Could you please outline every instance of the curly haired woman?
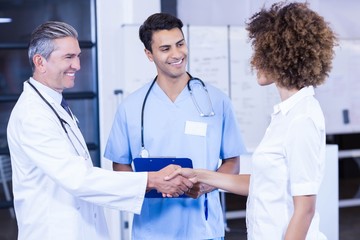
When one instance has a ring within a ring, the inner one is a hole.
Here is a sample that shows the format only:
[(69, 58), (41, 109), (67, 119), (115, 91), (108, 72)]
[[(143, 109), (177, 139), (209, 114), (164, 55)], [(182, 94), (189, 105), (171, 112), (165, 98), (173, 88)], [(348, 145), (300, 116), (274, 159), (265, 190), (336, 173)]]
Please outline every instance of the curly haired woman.
[(248, 195), (247, 210), (248, 239), (327, 239), (319, 230), (319, 217), (316, 209), (316, 199), (324, 173), (325, 157), (325, 120), (320, 106), (314, 95), (314, 88), (324, 82), (330, 70), (334, 53), (333, 48), (336, 44), (336, 36), (324, 19), (315, 12), (308, 8), (307, 3), (276, 3), (268, 10), (264, 9), (250, 17), (247, 27), (254, 51), (251, 61), (251, 65), (257, 72), (258, 84), (262, 86), (275, 83), (282, 101), (274, 107), (270, 123), (261, 142), (255, 151), (252, 158), (252, 175), (227, 175), (204, 170), (180, 169), (169, 177), (179, 174), (197, 181), (202, 182), (242, 195)]

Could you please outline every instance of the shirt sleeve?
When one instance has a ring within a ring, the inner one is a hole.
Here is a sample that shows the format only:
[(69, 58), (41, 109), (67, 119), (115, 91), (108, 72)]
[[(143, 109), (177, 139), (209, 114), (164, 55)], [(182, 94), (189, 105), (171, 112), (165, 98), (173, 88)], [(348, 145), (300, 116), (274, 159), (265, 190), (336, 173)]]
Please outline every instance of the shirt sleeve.
[(301, 116), (301, 117), (294, 119), (290, 126), (285, 143), (285, 154), (288, 162), (291, 193), (293, 196), (310, 195), (315, 195), (318, 193), (323, 173), (323, 156), (322, 151), (325, 147), (325, 143), (323, 140), (324, 129), (319, 128), (311, 118), (307, 116)]
[(57, 185), (76, 197), (102, 206), (139, 213), (141, 209), (147, 182), (147, 173), (115, 172), (95, 167), (88, 163), (92, 159), (86, 159), (82, 156), (78, 155), (73, 146), (69, 141), (67, 135), (63, 130), (54, 114), (50, 113), (41, 109), (37, 109), (30, 112), (24, 113), (19, 121), (10, 124), (9, 130), (12, 134), (11, 140), (14, 152), (12, 156), (16, 162), (17, 176), (21, 176), (23, 181), (30, 178), (32, 179), (26, 184), (33, 184), (37, 178), (44, 176), (48, 177)]

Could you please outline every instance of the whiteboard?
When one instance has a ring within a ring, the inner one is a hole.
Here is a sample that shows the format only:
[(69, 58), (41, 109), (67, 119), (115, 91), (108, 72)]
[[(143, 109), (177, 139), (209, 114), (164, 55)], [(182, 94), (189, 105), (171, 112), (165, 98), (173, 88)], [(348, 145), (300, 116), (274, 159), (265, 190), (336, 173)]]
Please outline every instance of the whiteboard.
[[(251, 70), (250, 61), (252, 50), (245, 28), (240, 26), (184, 26), (183, 30), (189, 49), (188, 69), (189, 73), (217, 87), (231, 97), (244, 141), (249, 151), (253, 151), (260, 142), (269, 123), (274, 104), (281, 102), (274, 84), (260, 87), (257, 82), (255, 73)], [(360, 132), (360, 93), (360, 81), (356, 79), (360, 74), (360, 41), (350, 40), (341, 40), (340, 45), (336, 50), (336, 56), (333, 63), (333, 68), (325, 84), (316, 88), (316, 96), (322, 107), (326, 119), (327, 134), (336, 134), (356, 132)], [(123, 49), (124, 69), (122, 76), (125, 96), (152, 80), (156, 74), (156, 66), (148, 60), (144, 52), (144, 47), (138, 36), (139, 25), (124, 25), (122, 31), (124, 39)], [(347, 115), (348, 122), (344, 121), (344, 110)]]
[(342, 134), (347, 133), (360, 132), (360, 82), (359, 78), (360, 74), (360, 40), (340, 40), (339, 45), (336, 49), (335, 53), (336, 53), (333, 63), (333, 68), (328, 78), (324, 84), (316, 89), (316, 96), (320, 103), (325, 115), (327, 134)]
[(197, 77), (218, 88), (228, 95), (229, 93), (229, 55), (228, 34), (228, 30), (227, 26), (219, 26), (215, 27), (203, 26), (188, 26), (188, 43), (189, 55), (188, 66), (189, 72), (193, 77)]
[(257, 82), (256, 74), (252, 70), (250, 64), (250, 60), (252, 53), (251, 43), (248, 40), (247, 32), (244, 27), (230, 26), (230, 57), (231, 97), (235, 110), (238, 121), (240, 125), (244, 141), (249, 151), (253, 151), (254, 149), (260, 142), (266, 129), (270, 122), (270, 116), (274, 107), (272, 106), (281, 101), (274, 85), (260, 87)]

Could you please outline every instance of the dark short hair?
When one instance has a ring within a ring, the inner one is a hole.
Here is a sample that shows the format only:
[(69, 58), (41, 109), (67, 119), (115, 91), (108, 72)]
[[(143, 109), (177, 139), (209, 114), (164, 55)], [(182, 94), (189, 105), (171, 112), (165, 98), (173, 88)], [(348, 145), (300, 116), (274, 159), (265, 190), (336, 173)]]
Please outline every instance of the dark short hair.
[(181, 20), (174, 16), (166, 13), (155, 13), (147, 18), (144, 23), (140, 26), (139, 31), (139, 37), (146, 49), (152, 52), (151, 43), (152, 45), (152, 38), (153, 32), (163, 30), (170, 30), (174, 28), (178, 28), (182, 31), (183, 24)]
[(68, 37), (78, 38), (78, 34), (76, 30), (72, 26), (68, 24), (63, 22), (52, 21), (48, 21), (38, 26), (33, 32), (32, 32), (29, 45), (28, 52), (28, 56), (33, 72), (35, 67), (32, 60), (35, 54), (39, 54), (46, 59), (48, 59), (50, 55), (54, 50), (55, 47), (53, 43), (53, 40), (61, 38)]
[(254, 51), (251, 61), (252, 67), (263, 73), (268, 77), (273, 79), (278, 85), (290, 89), (300, 89), (306, 86), (316, 86), (322, 84), (328, 75), (332, 67), (332, 61), (334, 54), (334, 47), (337, 41), (334, 33), (325, 20), (320, 15), (308, 8), (308, 3), (292, 3), (286, 4), (283, 2), (273, 4), (269, 10), (263, 9), (252, 16), (247, 24), (247, 28)]

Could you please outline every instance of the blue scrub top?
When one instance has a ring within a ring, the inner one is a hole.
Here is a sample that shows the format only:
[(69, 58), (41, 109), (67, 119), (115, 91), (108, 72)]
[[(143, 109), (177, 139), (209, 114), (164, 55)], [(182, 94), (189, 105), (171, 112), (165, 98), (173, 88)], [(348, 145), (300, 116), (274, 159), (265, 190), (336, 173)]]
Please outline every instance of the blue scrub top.
[[(144, 139), (145, 147), (153, 157), (165, 156), (178, 157), (186, 157), (192, 159), (194, 168), (201, 168), (216, 171), (220, 160), (238, 156), (245, 152), (245, 147), (242, 140), (238, 124), (230, 100), (224, 93), (210, 85), (207, 86), (215, 114), (211, 117), (201, 117), (186, 87), (180, 94), (175, 102), (171, 101), (156, 82), (147, 99), (144, 115)], [(133, 231), (133, 239), (210, 239), (224, 236), (224, 229), (223, 216), (218, 191), (208, 192), (208, 207), (209, 211), (208, 220), (205, 219), (204, 208), (204, 195), (197, 199), (186, 198), (174, 199), (145, 199), (141, 214), (134, 216)], [(105, 150), (105, 157), (115, 162), (123, 164), (130, 164), (133, 158), (139, 157), (141, 149), (141, 109), (145, 95), (149, 88), (150, 83), (130, 95), (118, 108)], [(201, 107), (203, 102), (199, 101)]]

